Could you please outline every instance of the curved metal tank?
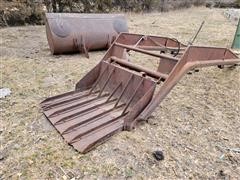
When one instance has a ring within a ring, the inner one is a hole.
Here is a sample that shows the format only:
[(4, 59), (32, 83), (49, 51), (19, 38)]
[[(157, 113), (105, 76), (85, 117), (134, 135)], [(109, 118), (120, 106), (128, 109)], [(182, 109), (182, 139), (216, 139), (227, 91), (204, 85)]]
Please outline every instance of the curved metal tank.
[(78, 52), (83, 52), (88, 58), (88, 51), (91, 50), (103, 49), (107, 49), (116, 38), (119, 33), (124, 32), (128, 32), (127, 22), (124, 15), (118, 14), (89, 14), (67, 13), (46, 13), (46, 29), (47, 37), (50, 48), (52, 54), (58, 54)]

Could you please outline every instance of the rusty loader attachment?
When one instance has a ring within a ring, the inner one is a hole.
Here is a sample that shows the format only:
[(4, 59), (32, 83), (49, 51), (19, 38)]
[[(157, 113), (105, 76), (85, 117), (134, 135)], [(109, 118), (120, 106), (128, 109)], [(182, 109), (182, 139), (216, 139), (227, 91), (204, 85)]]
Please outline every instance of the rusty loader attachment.
[(88, 52), (90, 50), (106, 49), (110, 47), (111, 43), (115, 40), (119, 33), (124, 32), (128, 32), (127, 22), (124, 15), (118, 14), (89, 14), (67, 13), (46, 13), (46, 31), (48, 43), (52, 54), (60, 54), (67, 53), (80, 52), (84, 53), (86, 57), (89, 57)]
[[(75, 91), (70, 92), (46, 99), (41, 104), (44, 114), (67, 142), (80, 152), (84, 153), (101, 143), (114, 134), (120, 131), (133, 129), (139, 121), (146, 120), (154, 110), (183, 76), (189, 71), (195, 68), (210, 66), (234, 65), (240, 62), (237, 56), (229, 50), (225, 48), (190, 46), (186, 46), (174, 39), (163, 37), (149, 36), (134, 34), (122, 33), (111, 46), (101, 61), (77, 83)], [(155, 57), (159, 63), (156, 70), (146, 68), (129, 61), (129, 55), (130, 51), (141, 53), (150, 56)]]

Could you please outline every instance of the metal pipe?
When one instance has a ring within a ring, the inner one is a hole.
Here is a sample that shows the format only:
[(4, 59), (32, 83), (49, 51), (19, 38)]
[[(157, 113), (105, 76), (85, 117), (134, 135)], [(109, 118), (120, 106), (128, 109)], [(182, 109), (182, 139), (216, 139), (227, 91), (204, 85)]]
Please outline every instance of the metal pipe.
[(158, 54), (154, 53), (141, 49), (137, 48), (127, 45), (126, 45), (119, 43), (114, 43), (114, 45), (124, 48), (129, 49), (127, 50), (132, 50), (138, 52), (152, 56), (160, 58), (163, 58), (172, 60), (179, 61), (179, 59), (177, 58), (172, 57), (161, 54)]
[(144, 72), (148, 75), (155, 78), (159, 78), (161, 77), (165, 79), (169, 76), (166, 74), (161, 73), (159, 72), (153, 71), (149, 69), (143, 67), (132, 63), (116, 57), (114, 56), (113, 55), (110, 59), (115, 62), (121, 65), (130, 69), (131, 69), (135, 70), (139, 72)]
[[(148, 50), (154, 50), (158, 51), (167, 50), (177, 51), (178, 49), (179, 48), (171, 47), (164, 47), (160, 46), (162, 47), (158, 46), (145, 46), (139, 45), (136, 47), (141, 49)], [(180, 48), (180, 50), (185, 50), (185, 48)]]

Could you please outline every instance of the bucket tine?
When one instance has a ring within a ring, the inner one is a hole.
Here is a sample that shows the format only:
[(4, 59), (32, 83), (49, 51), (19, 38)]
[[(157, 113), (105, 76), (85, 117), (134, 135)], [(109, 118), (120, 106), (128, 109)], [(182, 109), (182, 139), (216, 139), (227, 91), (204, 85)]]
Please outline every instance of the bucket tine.
[(101, 90), (100, 91), (98, 96), (100, 97), (104, 90), (106, 86), (109, 82), (109, 81), (113, 74), (115, 70), (115, 69), (114, 67), (111, 71), (111, 72), (108, 76)]
[(129, 100), (126, 105), (122, 113), (122, 114), (126, 114), (125, 113), (132, 101), (136, 94), (143, 82), (143, 79), (141, 79), (141, 80), (134, 92)]
[[(69, 127), (64, 131), (61, 133), (65, 134), (70, 132), (68, 131), (74, 131), (74, 127), (75, 128), (84, 123), (84, 122), (79, 122), (81, 123), (74, 124), (74, 125)], [(110, 112), (114, 109), (113, 108), (111, 109), (110, 109), (99, 114), (97, 114), (97, 115), (90, 118), (85, 121), (86, 122), (97, 118), (100, 116), (101, 116)], [(124, 105), (122, 105), (117, 108), (120, 108), (122, 106)]]
[(133, 76), (132, 73), (131, 75), (127, 82), (120, 95), (118, 98), (118, 99), (115, 105), (114, 104), (114, 108), (115, 106), (116, 108), (121, 99), (128, 86), (129, 85), (131, 80), (132, 80)]
[(106, 102), (108, 102), (111, 98), (122, 85), (122, 83), (119, 83), (116, 87), (112, 92), (108, 98)]
[(109, 66), (105, 67), (105, 68), (97, 80), (92, 87), (89, 92), (89, 94), (91, 94), (101, 80), (106, 71), (107, 71), (108, 67)]

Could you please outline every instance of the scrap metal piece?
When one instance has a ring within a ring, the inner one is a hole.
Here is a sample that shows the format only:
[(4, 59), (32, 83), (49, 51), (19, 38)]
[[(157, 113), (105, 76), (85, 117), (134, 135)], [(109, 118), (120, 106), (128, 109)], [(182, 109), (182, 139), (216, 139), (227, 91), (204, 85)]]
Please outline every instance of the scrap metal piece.
[[(224, 48), (192, 46), (187, 46), (174, 39), (164, 37), (150, 36), (135, 34), (121, 33), (100, 62), (76, 84), (76, 89), (74, 91), (53, 97), (48, 98), (41, 103), (42, 108), (45, 115), (67, 142), (80, 152), (85, 153), (104, 141), (112, 135), (123, 130), (131, 130), (136, 127), (137, 122), (147, 119), (155, 109), (183, 76), (192, 69), (208, 66), (229, 65), (240, 63), (240, 60), (231, 50)], [(159, 61), (159, 65), (155, 70), (146, 68), (129, 61), (126, 55), (130, 50), (154, 57)], [(171, 52), (178, 52), (177, 57)]]
[(197, 31), (193, 37), (188, 43), (189, 45), (193, 45), (193, 44), (198, 36), (202, 28), (205, 23), (205, 21), (202, 21), (202, 22), (200, 26)]
[(88, 52), (89, 50), (106, 49), (110, 47), (111, 43), (115, 40), (119, 33), (124, 32), (128, 32), (127, 22), (124, 15), (118, 14), (89, 14), (67, 13), (46, 13), (46, 31), (48, 43), (52, 54), (58, 54), (78, 52), (83, 52), (86, 57), (89, 57)]

